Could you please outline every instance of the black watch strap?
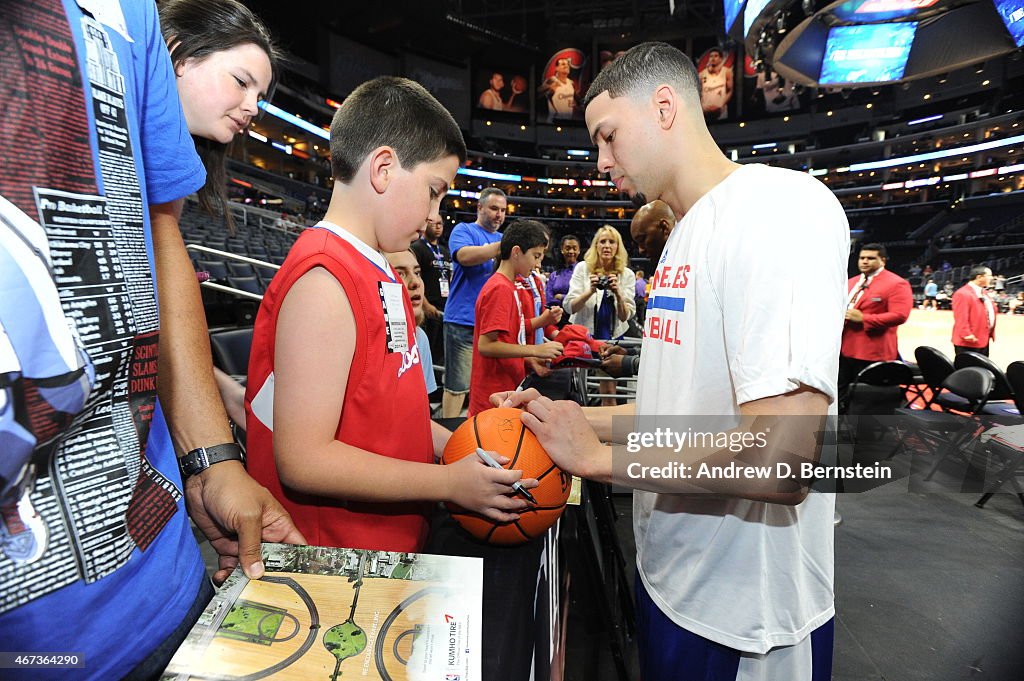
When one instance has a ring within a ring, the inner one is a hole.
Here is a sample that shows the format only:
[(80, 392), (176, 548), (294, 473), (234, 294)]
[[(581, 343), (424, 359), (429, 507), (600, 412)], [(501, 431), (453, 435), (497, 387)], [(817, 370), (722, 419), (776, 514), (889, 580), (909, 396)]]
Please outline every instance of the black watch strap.
[(244, 464), (245, 460), (244, 453), (239, 445), (233, 442), (207, 447), (203, 447), (192, 450), (178, 460), (179, 466), (183, 480), (205, 470), (214, 464), (225, 461), (235, 460), (240, 461)]

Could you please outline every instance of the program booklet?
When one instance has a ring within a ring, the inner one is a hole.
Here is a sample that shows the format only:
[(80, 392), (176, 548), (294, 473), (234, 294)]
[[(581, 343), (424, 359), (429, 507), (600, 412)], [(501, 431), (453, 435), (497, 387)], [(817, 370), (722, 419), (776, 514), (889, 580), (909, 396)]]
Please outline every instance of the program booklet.
[(237, 568), (218, 591), (169, 664), (161, 679), (183, 681), (190, 679), (248, 681), (264, 678), (333, 681), (360, 679), (388, 681), (479, 681), (481, 673), (482, 559), (422, 554), (274, 544), (262, 545), (266, 575), (260, 580), (250, 580)]

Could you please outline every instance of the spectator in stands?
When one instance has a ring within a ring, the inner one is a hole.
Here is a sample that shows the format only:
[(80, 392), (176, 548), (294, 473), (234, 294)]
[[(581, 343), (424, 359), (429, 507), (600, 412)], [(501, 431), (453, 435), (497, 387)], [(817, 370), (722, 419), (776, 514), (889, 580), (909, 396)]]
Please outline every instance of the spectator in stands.
[(936, 301), (938, 293), (938, 287), (933, 279), (928, 279), (927, 283), (924, 288), (924, 300), (922, 304), (922, 309), (928, 309), (937, 310), (937, 305)]
[(495, 392), (515, 390), (529, 372), (546, 373), (543, 363), (558, 357), (563, 350), (562, 343), (551, 341), (527, 343), (528, 330), (521, 299), (515, 284), (516, 279), (529, 277), (542, 260), (547, 246), (547, 234), (543, 224), (532, 220), (518, 220), (507, 228), (501, 240), (500, 263), (496, 272), (490, 277), (481, 291), (476, 303), (472, 371), (468, 417), (490, 408), (489, 397)]
[(922, 271), (922, 276), (927, 277), (932, 275), (934, 271), (933, 270), (932, 266), (930, 264), (926, 264), (926, 265)]
[[(655, 269), (652, 280), (657, 278), (657, 268), (669, 236), (677, 223), (671, 208), (664, 201), (654, 200), (638, 209), (631, 221), (630, 228), (631, 236), (641, 256), (647, 257), (654, 265)], [(635, 376), (639, 369), (639, 348), (626, 348), (617, 344), (609, 343), (601, 348), (602, 369), (614, 377)]]
[(415, 334), (416, 346), (426, 385), (426, 391), (428, 395), (438, 390), (434, 373), (432, 355), (429, 342), (423, 328), (425, 317), (424, 283), (421, 277), (421, 270), (415, 254), (410, 250), (385, 253), (386, 258), (391, 266), (399, 276), (409, 296), (416, 325)]
[(646, 307), (646, 296), (647, 282), (643, 270), (638, 270), (635, 275), (636, 279), (635, 290), (636, 320), (642, 326), (644, 319), (644, 315)]
[(442, 400), (442, 418), (454, 418), (461, 413), (465, 395), (469, 390), (472, 361), (473, 335), (476, 301), (481, 290), (493, 272), (492, 261), (499, 255), (501, 236), (498, 232), (506, 217), (507, 199), (502, 190), (489, 186), (479, 194), (476, 222), (456, 224), (450, 236), (449, 247), (453, 261), (453, 274), (450, 295), (446, 306), (444, 324), (445, 358), (444, 393)]
[(952, 301), (954, 320), (952, 339), (955, 355), (967, 351), (972, 351), (988, 356), (990, 342), (995, 341), (995, 329), (998, 311), (986, 290), (991, 285), (992, 273), (988, 267), (981, 265), (972, 268), (970, 272), (970, 281), (953, 294)]
[(913, 307), (913, 295), (909, 282), (886, 268), (887, 252), (883, 244), (872, 243), (861, 246), (858, 258), (859, 275), (849, 279), (847, 283), (848, 295), (839, 365), (838, 387), (841, 398), (862, 369), (875, 362), (897, 360), (899, 356), (897, 334), (897, 327), (906, 322)]
[[(637, 428), (663, 426), (673, 414), (701, 415), (700, 428), (724, 414), (734, 436), (758, 432), (766, 414), (805, 416), (819, 424), (835, 413), (836, 381), (849, 242), (848, 225), (842, 206), (828, 188), (806, 174), (758, 164), (736, 165), (724, 157), (701, 116), (700, 87), (691, 59), (665, 43), (647, 43), (631, 48), (596, 77), (586, 99), (586, 122), (598, 149), (598, 168), (636, 202), (662, 197), (685, 222), (669, 241), (650, 296), (667, 298), (655, 331), (653, 306), (648, 311), (646, 345), (635, 405), (585, 410), (574, 402), (548, 400), (532, 390), (493, 396), (493, 403), (527, 407), (522, 418), (561, 469), (606, 483), (633, 485), (638, 574), (636, 584), (640, 678), (682, 680), (741, 677), (801, 681), (830, 678), (834, 624), (833, 551), (834, 494), (806, 493), (810, 480), (773, 479), (765, 483), (650, 477), (638, 479), (634, 462), (699, 466), (709, 455), (752, 472), (750, 460), (772, 467), (786, 456), (747, 446), (739, 456), (698, 446), (640, 448), (636, 455), (604, 443), (633, 443)], [(771, 444), (784, 432), (792, 462), (821, 457), (821, 429), (800, 418), (771, 418)], [(785, 211), (763, 211), (765, 203), (787, 206)]]
[(996, 274), (992, 282), (992, 286), (994, 291), (997, 295), (1005, 291), (1006, 287), (1006, 277), (1001, 274)]
[[(107, 2), (92, 15), (73, 3), (37, 0), (0, 5), (0, 33), (40, 48), (31, 58), (16, 49), (4, 63), (4, 84), (31, 83), (0, 121), (4, 140), (31, 140), (31, 148), (6, 143), (0, 151), (0, 212), (15, 237), (0, 244), (0, 314), (6, 346), (0, 402), (0, 549), (6, 599), (0, 610), (0, 639), (5, 649), (39, 653), (74, 651), (88, 661), (81, 673), (94, 679), (158, 677), (213, 594), (188, 516), (220, 555), (219, 581), (239, 564), (251, 578), (263, 576), (259, 541), (304, 541), (278, 503), (248, 476), (232, 443), (227, 420), (217, 398), (198, 284), (180, 241), (178, 220), (182, 197), (202, 187), (206, 175), (187, 130), (153, 2)], [(68, 277), (52, 276), (47, 229), (58, 225), (63, 250), (71, 249), (76, 263), (92, 263)], [(4, 679), (58, 679), (76, 675), (67, 669), (4, 669)], [(73, 315), (66, 315), (59, 301), (73, 295)], [(210, 466), (197, 465), (201, 447), (210, 453)], [(103, 71), (87, 67), (97, 52), (103, 60)], [(116, 278), (95, 268), (117, 262)], [(155, 304), (154, 267), (159, 278), (160, 307)], [(176, 462), (175, 447), (192, 456)]]
[(442, 469), (434, 464), (451, 434), (432, 421), (413, 331), (412, 305), (381, 252), (407, 250), (428, 217), (439, 220), (438, 207), (467, 151), (455, 119), (421, 86), (404, 78), (380, 77), (356, 87), (333, 117), (330, 140), (334, 187), (324, 220), (301, 234), (264, 296), (255, 325), (246, 398), (250, 471), (269, 486), (313, 544), (399, 551), (420, 551), (424, 545), (432, 502), (449, 501), (498, 521), (514, 521), (527, 502), (507, 496), (519, 472), (491, 469), (471, 457)]
[(909, 271), (910, 275), (915, 277), (921, 275), (922, 269), (920, 265), (915, 262), (910, 266)]
[[(635, 275), (627, 266), (628, 256), (620, 234), (613, 226), (606, 225), (598, 229), (584, 258), (575, 268), (566, 297), (565, 308), (571, 313), (570, 323), (587, 327), (596, 340), (610, 340), (622, 338), (629, 328), (629, 320), (635, 315)], [(615, 394), (615, 382), (606, 380), (599, 383), (601, 393), (608, 395)], [(604, 398), (605, 406), (615, 405), (614, 398)]]
[(565, 296), (568, 292), (572, 274), (578, 260), (581, 249), (579, 238), (573, 234), (566, 234), (560, 239), (559, 250), (562, 266), (551, 274), (547, 283), (547, 305), (563, 305)]
[(444, 363), (444, 311), (449, 294), (452, 272), (452, 261), (448, 246), (441, 241), (444, 228), (443, 220), (435, 221), (428, 218), (423, 235), (413, 243), (411, 248), (420, 266), (423, 280), (425, 300), (423, 305), (425, 317), (422, 328), (428, 337), (432, 354), (440, 363)]

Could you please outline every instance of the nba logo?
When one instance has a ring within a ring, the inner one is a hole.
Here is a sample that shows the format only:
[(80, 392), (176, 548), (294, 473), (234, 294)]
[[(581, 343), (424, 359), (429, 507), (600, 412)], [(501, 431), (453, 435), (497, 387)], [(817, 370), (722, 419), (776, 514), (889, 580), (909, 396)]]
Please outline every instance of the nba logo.
[(446, 674), (445, 677), (445, 681), (460, 681), (460, 675), (456, 674)]

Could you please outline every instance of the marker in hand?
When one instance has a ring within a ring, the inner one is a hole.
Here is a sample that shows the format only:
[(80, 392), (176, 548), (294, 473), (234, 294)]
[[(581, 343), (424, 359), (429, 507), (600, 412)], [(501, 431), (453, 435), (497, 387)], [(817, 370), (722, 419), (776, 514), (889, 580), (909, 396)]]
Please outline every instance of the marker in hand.
[[(506, 470), (484, 450), (479, 447), (475, 449), (478, 456), (485, 464), (495, 469)], [(538, 504), (536, 500), (518, 481), (512, 484), (512, 488), (518, 493), (522, 494), (527, 500), (534, 504)]]

